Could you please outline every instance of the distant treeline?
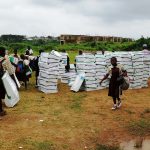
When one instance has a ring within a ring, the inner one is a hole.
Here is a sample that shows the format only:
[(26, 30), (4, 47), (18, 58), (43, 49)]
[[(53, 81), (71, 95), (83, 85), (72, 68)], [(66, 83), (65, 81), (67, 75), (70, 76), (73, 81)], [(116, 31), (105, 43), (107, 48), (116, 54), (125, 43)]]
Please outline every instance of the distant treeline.
[(92, 51), (104, 50), (111, 51), (136, 51), (144, 49), (142, 48), (143, 44), (147, 44), (149, 50), (150, 46), (150, 38), (146, 38), (142, 37), (140, 39), (130, 42), (122, 41), (124, 42), (105, 42), (107, 41), (99, 42), (94, 42), (96, 41), (81, 43), (80, 44), (74, 43), (70, 43), (62, 45), (60, 45), (60, 43), (58, 39), (50, 36), (47, 37), (35, 38), (30, 39), (25, 36), (21, 35), (1, 35), (0, 38), (0, 46), (5, 46), (7, 50), (13, 51), (14, 49), (18, 49), (19, 53), (20, 53), (24, 52), (28, 45), (29, 46), (35, 51), (33, 52), (38, 52), (38, 50), (42, 49), (46, 51), (50, 51), (50, 50), (54, 49), (58, 51), (66, 50), (67, 51), (75, 51), (79, 50)]

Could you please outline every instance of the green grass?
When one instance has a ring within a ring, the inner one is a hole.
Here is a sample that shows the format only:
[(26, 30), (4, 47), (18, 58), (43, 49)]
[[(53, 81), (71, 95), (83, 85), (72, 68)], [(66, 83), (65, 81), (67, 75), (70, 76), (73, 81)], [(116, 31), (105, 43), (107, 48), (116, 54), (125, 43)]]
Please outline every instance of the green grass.
[(84, 99), (87, 95), (86, 94), (82, 94), (78, 95), (74, 94), (72, 100), (70, 107), (72, 109), (76, 111), (81, 111), (82, 109), (82, 104)]
[(42, 141), (44, 142), (35, 142), (31, 145), (34, 145), (35, 149), (38, 150), (55, 150), (55, 148), (52, 142), (46, 141)]
[(139, 136), (143, 136), (150, 135), (150, 119), (148, 118), (146, 119), (141, 119), (137, 121), (128, 122), (130, 123), (127, 125), (128, 130), (131, 134)]
[(100, 41), (96, 42), (94, 41), (84, 42), (79, 44), (75, 43), (67, 43), (63, 45), (60, 45), (60, 41), (58, 40), (50, 40), (52, 39), (46, 40), (41, 39), (27, 40), (27, 39), (22, 41), (18, 40), (11, 40), (1, 39), (0, 37), (0, 46), (3, 46), (10, 51), (13, 52), (14, 49), (18, 48), (19, 52), (19, 54), (22, 53), (24, 53), (27, 47), (28, 46), (29, 46), (34, 50), (34, 54), (37, 55), (39, 50), (42, 49), (46, 51), (50, 51), (53, 49), (57, 50), (58, 51), (66, 50), (67, 51), (76, 51), (80, 50), (87, 51), (96, 52), (94, 51), (105, 49), (103, 50), (112, 51), (132, 51), (142, 50), (142, 45), (145, 44), (147, 44), (149, 48), (150, 46), (150, 38), (146, 38), (141, 37), (141, 38), (135, 41), (129, 42), (125, 41), (121, 42)]
[(17, 146), (19, 147), (17, 148), (22, 147), (23, 149), (38, 150), (55, 150), (55, 146), (54, 146), (53, 142), (49, 141), (45, 140), (47, 141), (37, 141), (33, 140), (29, 137), (25, 138), (22, 138), (18, 140), (15, 144)]
[(59, 116), (62, 112), (59, 110), (54, 110), (53, 115), (55, 116)]
[(69, 54), (70, 62), (71, 63), (73, 63), (74, 65), (75, 61), (75, 57), (78, 55), (78, 51), (68, 51), (67, 53)]

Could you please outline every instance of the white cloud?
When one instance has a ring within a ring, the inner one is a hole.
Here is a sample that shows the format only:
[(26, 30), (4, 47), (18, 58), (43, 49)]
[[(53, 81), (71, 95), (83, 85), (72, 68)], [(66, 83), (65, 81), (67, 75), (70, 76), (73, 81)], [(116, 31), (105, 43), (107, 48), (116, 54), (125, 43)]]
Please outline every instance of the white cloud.
[(150, 16), (149, 18), (150, 11), (149, 7), (150, 5), (150, 1), (146, 0), (141, 1), (133, 0), (71, 0), (12, 0), (6, 0), (0, 2), (0, 21), (1, 19), (0, 28), (0, 34), (20, 34), (32, 36), (33, 35), (48, 35), (71, 34), (80, 34), (103, 35), (107, 35), (122, 36), (136, 38), (140, 38), (141, 35), (150, 36), (150, 33), (148, 33), (150, 24)]

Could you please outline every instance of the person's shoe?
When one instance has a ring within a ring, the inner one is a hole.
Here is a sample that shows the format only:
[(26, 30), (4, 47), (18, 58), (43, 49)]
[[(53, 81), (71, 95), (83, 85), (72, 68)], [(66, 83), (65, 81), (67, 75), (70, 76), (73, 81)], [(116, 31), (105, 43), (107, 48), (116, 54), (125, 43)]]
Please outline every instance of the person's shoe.
[(118, 101), (117, 108), (120, 108), (121, 106), (121, 101)]
[(3, 116), (7, 114), (6, 111), (4, 111), (4, 110), (0, 112), (0, 116)]
[(114, 106), (110, 109), (114, 110), (117, 109), (117, 105), (115, 103)]

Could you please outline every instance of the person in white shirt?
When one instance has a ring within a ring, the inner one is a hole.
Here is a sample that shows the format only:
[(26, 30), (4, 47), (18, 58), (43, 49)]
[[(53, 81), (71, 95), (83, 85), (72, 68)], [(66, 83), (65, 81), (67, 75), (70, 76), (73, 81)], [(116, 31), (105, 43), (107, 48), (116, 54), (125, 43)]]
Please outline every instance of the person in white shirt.
[(143, 44), (143, 48), (142, 53), (146, 54), (145, 55), (149, 54), (150, 56), (150, 50), (149, 52), (147, 44)]
[(26, 50), (25, 56), (26, 55), (33, 55), (33, 51), (29, 45)]

